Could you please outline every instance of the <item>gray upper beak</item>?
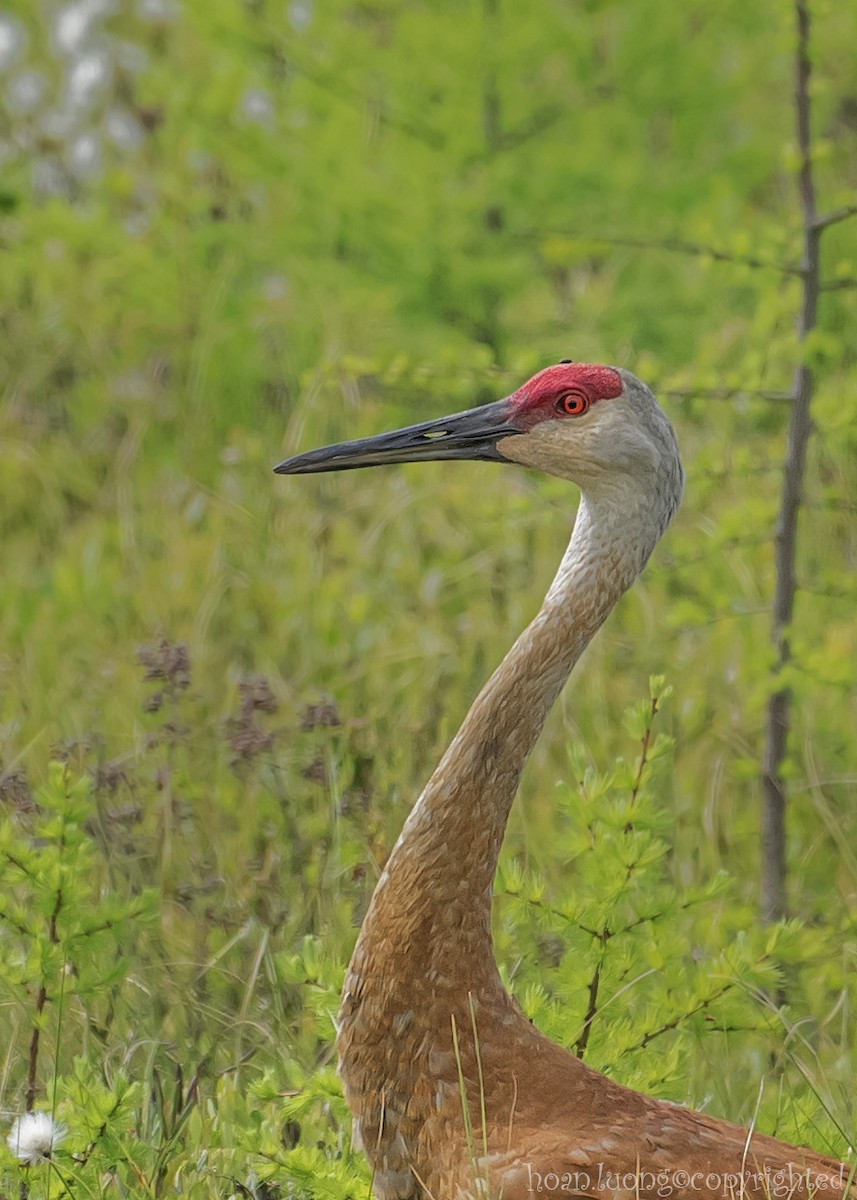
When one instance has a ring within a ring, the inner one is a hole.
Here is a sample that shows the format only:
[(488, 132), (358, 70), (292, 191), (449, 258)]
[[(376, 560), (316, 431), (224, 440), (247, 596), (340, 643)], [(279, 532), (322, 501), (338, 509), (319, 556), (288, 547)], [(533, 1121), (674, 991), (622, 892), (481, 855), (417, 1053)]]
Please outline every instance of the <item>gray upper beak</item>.
[(327, 472), (414, 461), (456, 459), (468, 459), (504, 462), (508, 461), (497, 449), (498, 440), (521, 433), (511, 422), (514, 414), (512, 404), (505, 399), (440, 419), (436, 419), (379, 435), (315, 449), (286, 460), (273, 468), (277, 473), (298, 474)]

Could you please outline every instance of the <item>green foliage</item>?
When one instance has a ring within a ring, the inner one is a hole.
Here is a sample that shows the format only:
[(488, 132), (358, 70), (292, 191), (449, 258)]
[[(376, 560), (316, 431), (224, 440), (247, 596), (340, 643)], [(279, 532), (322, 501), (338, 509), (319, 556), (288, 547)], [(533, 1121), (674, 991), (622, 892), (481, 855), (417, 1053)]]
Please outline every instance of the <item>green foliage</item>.
[[(22, 1169), (31, 1194), (97, 1193), (115, 1183), (130, 1194), (362, 1196), (369, 1189), (331, 1069), (338, 982), (373, 884), (408, 809), (475, 692), (538, 604), (567, 537), (575, 500), (566, 485), (484, 465), (413, 468), (318, 480), (273, 480), (269, 469), (284, 453), (497, 398), (539, 365), (563, 356), (628, 364), (657, 388), (677, 426), (689, 483), (683, 510), (647, 571), (598, 637), (538, 745), (511, 820), (496, 935), (511, 987), (542, 1028), (620, 1079), (746, 1122), (758, 1109), (758, 1127), (841, 1151), (852, 1120), (857, 873), (852, 785), (857, 698), (854, 604), (857, 397), (853, 387), (857, 221), (826, 230), (820, 329), (800, 352), (793, 336), (800, 234), (793, 192), (790, 11), (736, 3), (565, 6), (469, 0), (451, 13), (435, 3), (162, 3), (93, 7), (75, 50), (57, 47), (53, 4), (6, 5), (21, 36), (0, 88), (0, 430), (3, 585), (0, 607), (0, 845), (0, 1020), (6, 1033), (0, 1107), (10, 1118), (32, 1102), (68, 1126), (54, 1164)], [(773, 656), (768, 640), (774, 523), (791, 373), (802, 352), (818, 372), (789, 679), (796, 701), (788, 771), (792, 925), (756, 929), (758, 762)], [(854, 201), (853, 6), (816, 6), (813, 38), (816, 169), (823, 212)], [(651, 701), (620, 722), (650, 672), (665, 670), (676, 687), (666, 734), (651, 738)], [(95, 51), (109, 68), (85, 103), (68, 103), (75, 65)], [(46, 82), (41, 100), (21, 108), (20, 79), (35, 69)], [(101, 155), (90, 170), (77, 139), (92, 135)], [(0, 1141), (6, 1191), (20, 1171)]]
[[(39, 1103), (65, 1131), (60, 1145), (41, 1166), (15, 1166), (12, 1153), (0, 1149), (0, 1177), (9, 1188), (19, 1173), (30, 1196), (99, 1191), (106, 1179), (131, 1194), (200, 1196), (220, 1188), (277, 1195), (287, 1185), (306, 1196), (342, 1200), (366, 1177), (364, 1162), (349, 1148), (348, 1116), (332, 1064), (333, 1023), (342, 975), (341, 937), (310, 935), (246, 918), (224, 942), (211, 909), (195, 921), (197, 934), (208, 937), (208, 960), (186, 975), (176, 953), (178, 920), (191, 924), (193, 897), (169, 890), (170, 873), (155, 855), (149, 868), (161, 882), (160, 904), (119, 861), (117, 846), (104, 837), (96, 780), (70, 781), (69, 767), (57, 763), (33, 807), (1, 823), (4, 937), (0, 981)], [(703, 884), (683, 883), (675, 876), (672, 818), (659, 799), (673, 763), (673, 741), (653, 727), (670, 689), (653, 677), (650, 699), (627, 710), (624, 725), (640, 753), (604, 774), (592, 769), (580, 748), (571, 752), (565, 781), (554, 790), (559, 829), (553, 856), (564, 865), (562, 888), (505, 855), (498, 883), (497, 951), (510, 968), (506, 982), (538, 1027), (603, 1071), (651, 1094), (722, 1110), (796, 1140), (809, 1128), (817, 1145), (843, 1153), (849, 1069), (822, 1014), (852, 988), (835, 965), (849, 955), (847, 939), (796, 924), (754, 929), (724, 873)], [(162, 643), (140, 654), (162, 703), (177, 704), (192, 683), (185, 651)], [(148, 751), (172, 763), (153, 785), (160, 792), (177, 786), (176, 723), (165, 720)], [(249, 715), (271, 705), (258, 678), (244, 690), (243, 748), (249, 752)], [(767, 1084), (735, 1093), (731, 1064), (750, 1060)], [(244, 758), (237, 795), (271, 749), (257, 729), (256, 750)], [(191, 723), (182, 730), (183, 752), (202, 760), (207, 731)], [(354, 838), (361, 814), (341, 813), (340, 846)], [(352, 908), (361, 889), (340, 879), (343, 902)], [(303, 723), (333, 721), (331, 708), (316, 707)], [(776, 1006), (770, 998), (787, 986), (790, 1006)], [(176, 829), (172, 866), (182, 843)]]
[[(156, 915), (156, 896), (152, 890), (127, 898), (114, 892), (99, 869), (94, 843), (85, 826), (91, 815), (87, 779), (68, 787), (64, 767), (54, 763), (49, 785), (38, 793), (24, 831), (8, 820), (0, 824), (0, 916), (6, 933), (0, 945), (0, 982), (13, 1017), (29, 1025), (30, 1065), (27, 1081), (30, 1102), (35, 1089), (34, 1060), (52, 1007), (57, 1015), (50, 1023), (58, 1037), (65, 1018), (74, 1022), (81, 1017), (92, 1030), (103, 1021), (103, 1000), (111, 1008), (117, 987), (125, 976), (130, 962), (123, 951), (131, 941), (130, 932), (135, 925), (142, 930)], [(27, 997), (34, 1003), (29, 1015), (22, 998)]]
[[(364, 1175), (363, 1164), (346, 1149), (346, 1109), (332, 1069), (316, 1069), (319, 1051), (329, 1057), (341, 968), (315, 939), (305, 937), (301, 954), (270, 956), (268, 933), (260, 937), (255, 966), (264, 966), (278, 998), (297, 990), (270, 1019), (287, 1024), (287, 1010), (295, 1021), (292, 1034), (280, 1034), (259, 1065), (247, 1066), (274, 1037), (274, 1024), (263, 1033), (258, 1024), (268, 1000), (251, 1016), (247, 989), (242, 1011), (223, 1012), (224, 1020), (245, 1021), (257, 1030), (248, 1048), (239, 1035), (221, 1050), (212, 1041), (211, 1011), (191, 1030), (183, 1029), (182, 1012), (174, 1023), (152, 1003), (174, 971), (166, 872), (160, 864), (161, 895), (139, 888), (133, 875), (122, 874), (113, 887), (117, 863), (86, 776), (71, 785), (68, 767), (56, 762), (30, 810), (0, 823), (0, 897), (4, 935), (0, 941), (2, 1004), (15, 1037), (10, 1058), (26, 1065), (26, 1106), (36, 1097), (62, 1131), (59, 1145), (43, 1164), (15, 1166), (14, 1147), (0, 1149), (0, 1179), (10, 1187), (18, 1171), (27, 1194), (99, 1194), (105, 1179), (133, 1194), (201, 1196), (231, 1180), (234, 1188), (275, 1187), (274, 1179), (305, 1183), (307, 1197), (344, 1196), (343, 1187)], [(156, 676), (168, 692), (186, 681), (186, 661), (180, 649), (160, 646), (143, 656), (149, 677)], [(192, 1048), (197, 1065), (188, 1079), (178, 1056)], [(204, 994), (211, 1005), (219, 989), (209, 981)], [(133, 993), (142, 991), (150, 1002), (141, 1009)], [(222, 971), (220, 984), (229, 988), (229, 973)], [(202, 991), (185, 999), (202, 1003)], [(249, 1071), (250, 1087), (240, 1086)]]
[[(806, 984), (838, 948), (830, 934), (791, 922), (767, 928), (752, 925), (736, 902), (736, 881), (722, 873), (703, 883), (681, 883), (673, 867), (672, 818), (660, 803), (663, 782), (673, 767), (673, 739), (653, 732), (654, 719), (671, 691), (660, 677), (651, 679), (651, 700), (626, 711), (625, 727), (641, 749), (634, 762), (618, 760), (609, 775), (596, 772), (577, 749), (570, 754), (569, 776), (579, 784), (558, 783), (554, 802), (562, 819), (554, 854), (564, 865), (563, 886), (556, 890), (513, 858), (504, 860), (500, 877), (498, 951), (501, 961), (516, 964), (506, 980), (538, 1027), (600, 1070), (650, 1094), (701, 1108), (718, 1096), (717, 1109), (728, 1103), (730, 1079), (721, 1066), (750, 1038), (756, 1045), (759, 1093), (747, 1090), (735, 1118), (749, 1124), (755, 1119), (793, 1140), (806, 1120), (819, 1144), (841, 1153), (848, 1113), (842, 1102), (826, 1108), (819, 1094), (818, 1062), (811, 1067), (788, 1047), (800, 1027), (803, 1047), (815, 1059), (825, 1038), (811, 1007)], [(824, 1072), (825, 1087), (844, 1093), (848, 1081)], [(778, 1007), (773, 1000), (789, 979), (791, 1008)], [(763, 1047), (775, 1069), (761, 1066)]]

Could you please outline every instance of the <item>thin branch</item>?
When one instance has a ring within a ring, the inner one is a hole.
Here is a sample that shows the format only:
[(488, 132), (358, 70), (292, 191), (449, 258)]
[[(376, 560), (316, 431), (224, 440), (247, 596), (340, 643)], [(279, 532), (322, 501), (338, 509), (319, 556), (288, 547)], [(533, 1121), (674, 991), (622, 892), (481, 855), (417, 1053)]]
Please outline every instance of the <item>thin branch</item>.
[[(312, 84), (358, 112), (364, 112), (369, 98), (363, 90), (353, 85), (340, 75), (290, 59), (288, 67), (297, 74), (302, 75)], [(397, 115), (384, 108), (377, 114), (378, 124), (394, 129), (435, 150), (444, 149), (446, 142), (444, 136), (430, 126), (415, 118), (405, 115)]]
[(595, 930), (581, 924), (568, 915), (565, 911), (537, 899), (524, 895), (519, 891), (507, 886), (498, 894), (502, 897), (513, 898), (531, 907), (560, 920), (568, 926), (575, 928), (593, 938), (600, 939), (612, 936), (612, 932), (608, 930), (602, 931)]
[(857, 278), (848, 277), (842, 279), (823, 282), (818, 287), (821, 292), (831, 292), (841, 290), (848, 290), (857, 288)]
[(857, 205), (848, 205), (832, 211), (829, 213), (814, 219), (812, 228), (816, 231), (819, 232), (831, 226), (857, 215)]
[(715, 1001), (719, 999), (736, 985), (730, 981), (704, 999), (694, 1007), (670, 1020), (653, 1030), (646, 1033), (638, 1042), (622, 1051), (620, 1057), (646, 1048), (649, 1043), (665, 1033), (674, 1031), (680, 1025), (696, 1014), (709, 1008)]
[(3, 855), (7, 862), (18, 869), (26, 878), (32, 879), (34, 874), (18, 857), (7, 851)]
[[(807, 362), (799, 362), (795, 372), (778, 522), (775, 540), (775, 591), (773, 600), (771, 633), (775, 648), (774, 677), (781, 674), (792, 658), (789, 634), (797, 588), (795, 570), (798, 522), (802, 501), (807, 448), (812, 426), (809, 411), (814, 389), (814, 374)], [(786, 914), (786, 791), (782, 773), (791, 721), (792, 694), (789, 686), (779, 686), (772, 692), (767, 705), (766, 734), (762, 768), (763, 799), (762, 818), (762, 917), (767, 922), (777, 921)], [(816, 326), (820, 283), (819, 238), (823, 227), (817, 220), (812, 158), (809, 37), (810, 23), (808, 0), (796, 0), (797, 40), (794, 100), (799, 154), (798, 192), (803, 224), (803, 243), (801, 303), (797, 324), (797, 339), (802, 345)]]
[(761, 389), (748, 389), (740, 387), (734, 388), (678, 388), (660, 391), (661, 395), (669, 398), (684, 399), (699, 398), (703, 399), (728, 400), (736, 398), (771, 401), (782, 403), (791, 403), (794, 397), (790, 391)]
[(79, 930), (68, 937), (67, 941), (69, 945), (78, 939), (91, 937), (95, 934), (115, 929), (126, 921), (143, 916), (146, 910), (143, 906), (139, 909), (131, 910), (126, 913), (118, 920), (105, 920)]
[[(630, 798), (632, 806), (636, 804), (646, 767), (648, 763), (648, 758), (654, 721), (659, 711), (657, 697), (653, 696), (651, 700), (651, 704), (649, 716), (641, 743), (641, 752), (637, 771), (633, 784)], [(633, 822), (629, 820), (624, 827), (624, 833), (630, 833), (633, 828)]]
[(797, 583), (798, 590), (803, 594), (821, 599), (848, 601), (852, 603), (857, 599), (857, 590), (839, 589), (821, 589)]
[(501, 138), (500, 149), (504, 151), (516, 148), (544, 132), (562, 116), (565, 110), (558, 105), (545, 104), (530, 115), (517, 129), (506, 131)]
[(857, 775), (846, 775), (844, 776), (815, 779), (808, 783), (799, 785), (793, 784), (789, 786), (789, 791), (795, 793), (812, 791), (817, 788), (839, 786), (854, 786), (857, 782)]
[(522, 239), (542, 241), (546, 236), (564, 237), (572, 241), (588, 243), (602, 243), (606, 245), (648, 250), (664, 250), (693, 257), (710, 258), (715, 261), (742, 265), (754, 269), (775, 271), (783, 275), (800, 278), (803, 274), (804, 268), (798, 265), (780, 263), (762, 259), (751, 255), (734, 254), (709, 245), (673, 238), (646, 239), (628, 236), (604, 235), (589, 232), (585, 233), (560, 229), (534, 231), (522, 231), (517, 235)]
[(841, 512), (852, 514), (857, 512), (857, 504), (843, 499), (833, 498), (827, 498), (821, 500), (809, 502), (805, 504), (806, 508), (824, 513)]
[(729, 480), (733, 481), (737, 478), (743, 478), (763, 476), (780, 470), (781, 464), (773, 462), (764, 462), (753, 466), (742, 466), (739, 470), (731, 467), (727, 469), (719, 469), (709, 468), (695, 473), (697, 479), (713, 480), (714, 481)]
[(768, 607), (764, 605), (737, 611), (730, 611), (717, 613), (704, 620), (683, 623), (681, 627), (671, 631), (667, 635), (667, 640), (673, 640), (688, 633), (707, 628), (726, 621), (742, 620), (746, 618), (767, 615), (769, 611)]
[[(31, 1035), (28, 1057), (27, 1078), (25, 1096), (25, 1112), (32, 1112), (35, 1100), (37, 1068), (41, 1026), (41, 1018), (48, 996), (46, 984), (43, 979), (39, 987), (36, 998), (35, 1013)], [(54, 905), (48, 922), (48, 935), (51, 945), (58, 945), (57, 924), (63, 901), (63, 894), (61, 886), (56, 893)]]
[(574, 1048), (575, 1055), (582, 1060), (585, 1055), (593, 1023), (598, 1010), (598, 995), (603, 959), (603, 949), (602, 956), (596, 965), (589, 985), (587, 1010), (580, 1033)]
[(5, 925), (16, 930), (20, 934), (29, 939), (35, 938), (37, 935), (34, 930), (27, 927), (27, 926), (10, 915), (6, 910), (0, 909), (0, 925)]

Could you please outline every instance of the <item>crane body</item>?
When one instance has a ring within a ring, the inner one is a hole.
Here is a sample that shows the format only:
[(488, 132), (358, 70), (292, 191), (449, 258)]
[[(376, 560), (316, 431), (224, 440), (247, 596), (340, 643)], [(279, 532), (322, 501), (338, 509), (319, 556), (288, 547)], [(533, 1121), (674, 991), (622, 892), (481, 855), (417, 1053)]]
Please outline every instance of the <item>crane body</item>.
[(818, 1200), (845, 1195), (850, 1169), (838, 1161), (623, 1088), (538, 1032), (503, 987), (494, 958), (491, 933), (492, 889), (505, 827), (525, 764), (555, 700), (587, 644), (645, 564), (680, 503), (683, 475), (672, 429), (648, 388), (626, 370), (566, 362), (544, 369), (504, 401), (388, 434), (307, 452), (276, 467), (282, 473), (309, 473), (423, 459), (475, 458), (528, 465), (577, 482), (582, 492), (571, 541), (540, 610), (483, 688), (410, 814), (376, 887), (345, 978), (338, 1024), (337, 1049), (345, 1095), (354, 1116), (354, 1139), (370, 1160), (377, 1200), (531, 1200), (546, 1195), (634, 1200), (683, 1194), (705, 1200), (768, 1200), (776, 1194)]

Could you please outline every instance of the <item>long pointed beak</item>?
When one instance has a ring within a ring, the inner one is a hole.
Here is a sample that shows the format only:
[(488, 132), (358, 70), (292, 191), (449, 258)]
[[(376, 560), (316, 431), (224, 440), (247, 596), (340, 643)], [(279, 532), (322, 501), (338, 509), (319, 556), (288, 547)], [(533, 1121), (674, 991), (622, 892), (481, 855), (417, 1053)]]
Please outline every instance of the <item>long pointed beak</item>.
[(299, 474), (327, 472), (414, 461), (468, 459), (504, 462), (508, 460), (497, 450), (497, 443), (504, 438), (522, 432), (511, 423), (514, 413), (510, 400), (501, 400), (456, 414), (375, 436), (315, 449), (282, 462), (273, 469), (278, 473)]

